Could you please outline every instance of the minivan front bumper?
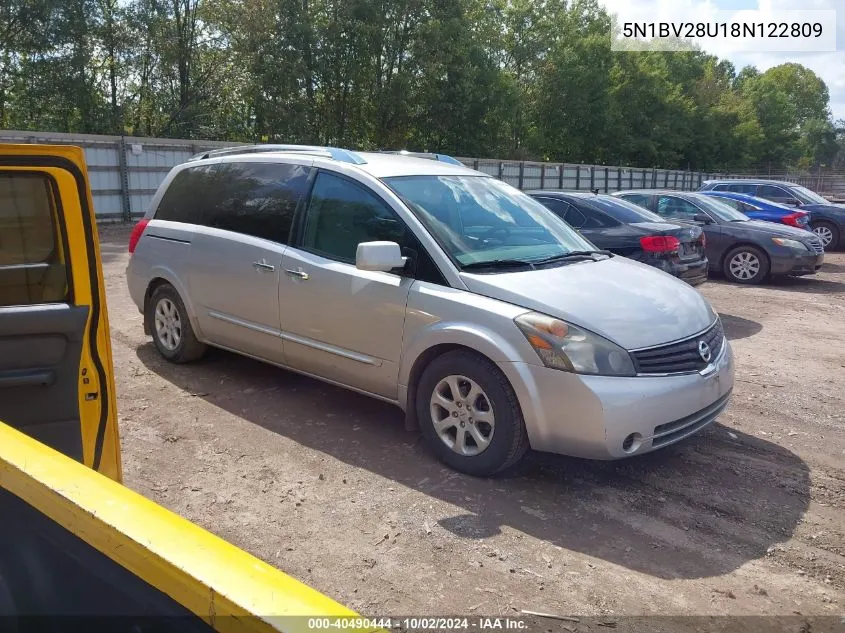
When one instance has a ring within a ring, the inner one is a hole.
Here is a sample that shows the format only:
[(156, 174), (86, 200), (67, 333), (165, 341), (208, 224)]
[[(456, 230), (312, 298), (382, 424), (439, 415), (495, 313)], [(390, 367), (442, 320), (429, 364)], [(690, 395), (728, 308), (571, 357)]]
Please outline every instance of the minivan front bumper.
[(499, 363), (500, 367), (510, 379), (521, 405), (531, 447), (535, 450), (587, 458), (609, 460), (642, 454), (674, 443), (699, 431), (713, 422), (728, 404), (734, 381), (734, 357), (726, 339), (720, 356), (703, 371), (684, 375), (620, 377), (579, 375), (528, 363)]

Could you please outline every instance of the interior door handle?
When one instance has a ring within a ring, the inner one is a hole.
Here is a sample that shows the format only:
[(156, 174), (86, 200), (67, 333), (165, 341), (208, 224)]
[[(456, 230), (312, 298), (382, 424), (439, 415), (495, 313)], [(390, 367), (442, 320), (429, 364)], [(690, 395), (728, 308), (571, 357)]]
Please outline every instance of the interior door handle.
[(304, 280), (309, 279), (309, 274), (304, 271), (300, 270), (296, 270), (286, 269), (285, 273), (291, 276), (298, 277)]
[(52, 385), (55, 381), (55, 373), (51, 370), (13, 370), (9, 371), (0, 372), (0, 388), (10, 388), (36, 386), (46, 387)]
[(263, 270), (272, 271), (276, 270), (274, 266), (267, 263), (263, 261), (261, 262), (253, 262), (253, 266), (258, 270)]

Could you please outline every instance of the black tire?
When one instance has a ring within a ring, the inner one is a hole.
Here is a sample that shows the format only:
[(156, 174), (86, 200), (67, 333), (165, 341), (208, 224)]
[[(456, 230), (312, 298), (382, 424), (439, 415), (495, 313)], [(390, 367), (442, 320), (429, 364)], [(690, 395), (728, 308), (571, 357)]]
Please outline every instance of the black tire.
[[(456, 350), (444, 354), (434, 359), (423, 371), (416, 390), (416, 411), (421, 431), (432, 451), (438, 459), (455, 470), (475, 476), (490, 476), (513, 465), (525, 454), (529, 445), (521, 410), (516, 396), (508, 380), (495, 364), (485, 357), (470, 351)], [(483, 401), (488, 401), (495, 421), (489, 445), (477, 455), (462, 455), (448, 446), (435, 429), (431, 411), (431, 400), (435, 388), (444, 378), (454, 375), (463, 376), (475, 382), (484, 392)]]
[[(768, 256), (764, 251), (757, 247), (749, 245), (743, 245), (730, 250), (726, 255), (723, 262), (723, 271), (726, 277), (731, 281), (738, 283), (749, 285), (753, 285), (761, 283), (767, 278), (770, 270), (770, 264)], [(734, 259), (744, 255), (756, 258), (758, 265), (756, 272), (753, 276), (748, 277), (742, 276), (742, 273), (736, 274), (731, 270), (731, 264)]]
[(815, 234), (817, 229), (827, 229), (831, 235), (830, 241), (828, 244), (824, 244), (823, 238), (817, 234), (817, 235), (822, 241), (825, 251), (832, 251), (836, 249), (840, 246), (840, 236), (838, 228), (833, 223), (821, 220), (812, 223), (811, 228)]
[[(155, 345), (161, 355), (167, 360), (174, 363), (185, 363), (195, 361), (202, 357), (206, 349), (206, 345), (200, 342), (195, 336), (184, 304), (176, 290), (170, 284), (162, 284), (154, 290), (146, 306), (145, 317)], [(178, 313), (180, 337), (177, 344), (172, 348), (161, 338), (156, 328), (155, 315), (157, 307), (163, 300), (168, 300)]]

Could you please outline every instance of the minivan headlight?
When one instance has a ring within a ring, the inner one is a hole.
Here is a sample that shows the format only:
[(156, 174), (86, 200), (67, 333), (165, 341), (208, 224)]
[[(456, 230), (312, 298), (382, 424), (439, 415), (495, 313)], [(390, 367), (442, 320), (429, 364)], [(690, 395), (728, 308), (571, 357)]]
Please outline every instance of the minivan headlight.
[(584, 374), (623, 376), (633, 376), (637, 373), (630, 356), (627, 351), (609, 340), (564, 321), (537, 312), (529, 312), (516, 317), (514, 321), (547, 367)]

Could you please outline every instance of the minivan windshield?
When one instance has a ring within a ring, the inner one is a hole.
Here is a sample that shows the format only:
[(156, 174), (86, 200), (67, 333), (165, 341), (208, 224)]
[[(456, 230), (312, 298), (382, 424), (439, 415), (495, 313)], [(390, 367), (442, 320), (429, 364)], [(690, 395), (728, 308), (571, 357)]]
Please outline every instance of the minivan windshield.
[(540, 203), (509, 185), (492, 177), (476, 176), (401, 176), (385, 178), (384, 181), (409, 207), (451, 257), (461, 266), (481, 267), (485, 263), (529, 264), (577, 252), (594, 251), (595, 247), (577, 234), (571, 227)]
[(830, 204), (829, 201), (818, 194), (802, 186), (796, 185), (791, 185), (790, 188), (791, 192), (804, 204)]

